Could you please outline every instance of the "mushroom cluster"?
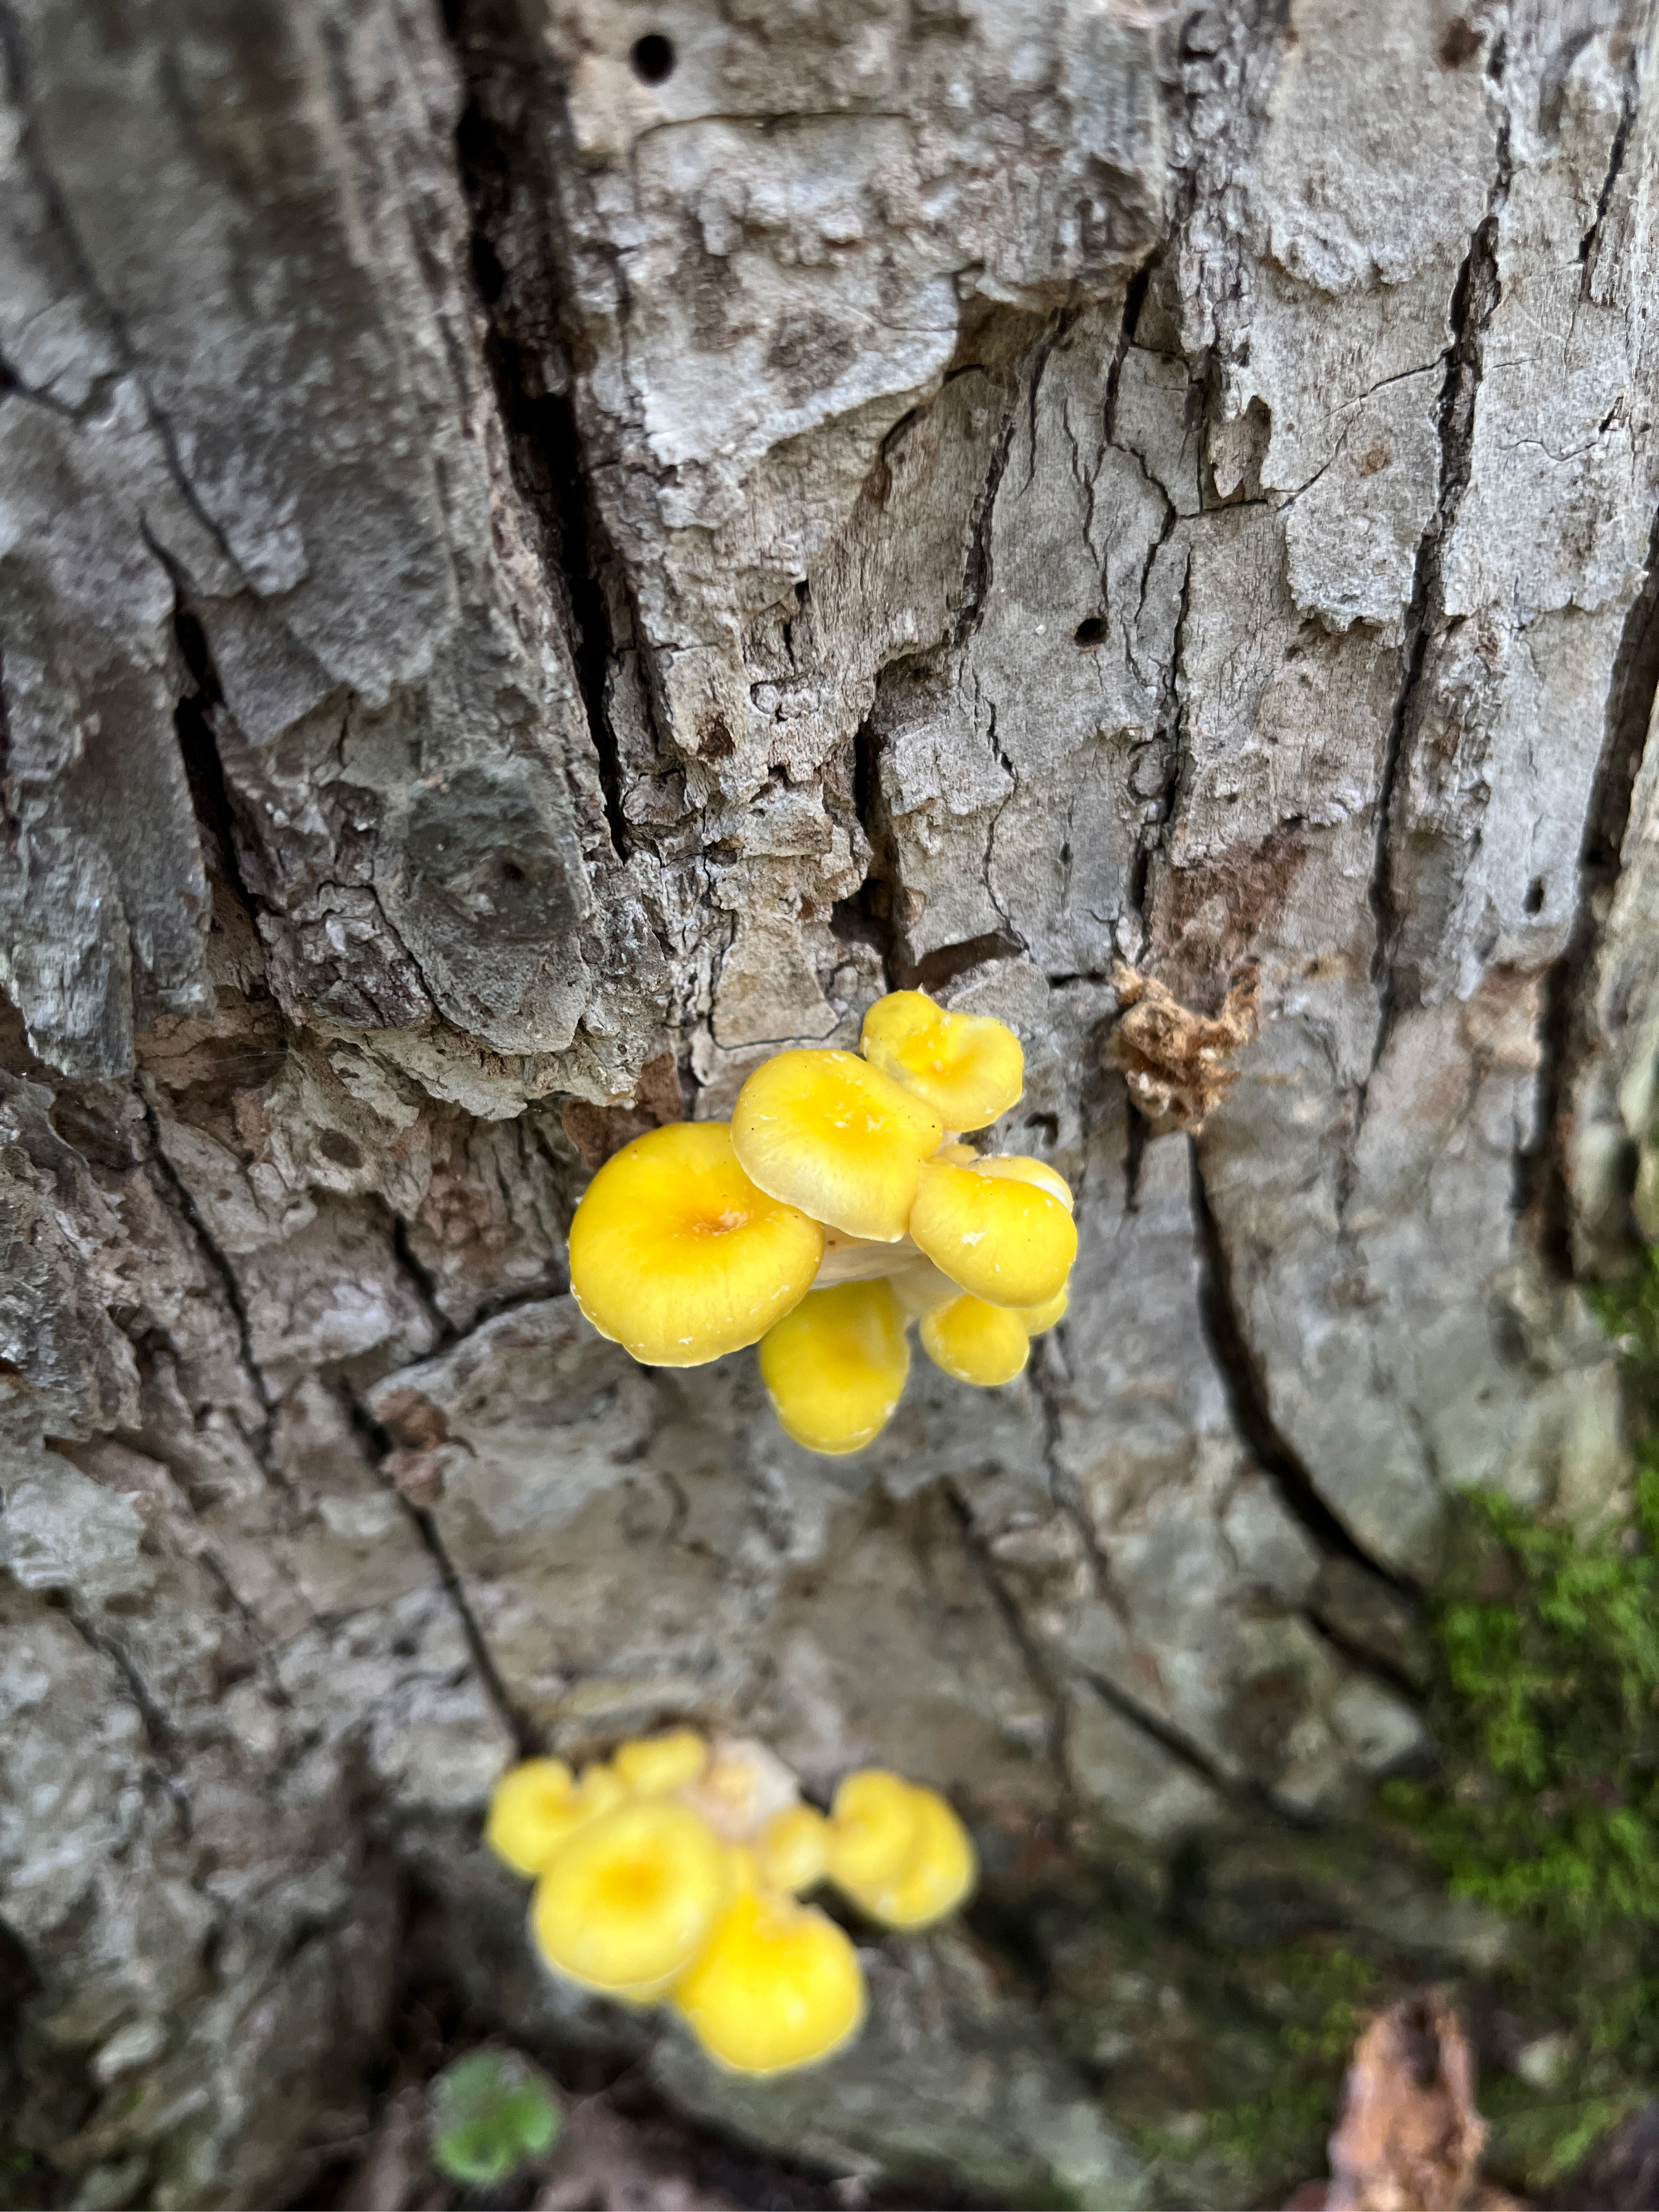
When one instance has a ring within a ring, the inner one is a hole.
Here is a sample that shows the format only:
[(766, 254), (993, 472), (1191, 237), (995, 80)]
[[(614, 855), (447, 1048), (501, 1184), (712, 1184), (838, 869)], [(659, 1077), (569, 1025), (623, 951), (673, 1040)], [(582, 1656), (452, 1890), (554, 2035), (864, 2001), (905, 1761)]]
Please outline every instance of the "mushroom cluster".
[(851, 1774), (839, 1784), (828, 1817), (801, 1800), (793, 1773), (760, 1743), (705, 1737), (688, 1729), (629, 1741), (578, 1776), (560, 1759), (532, 1758), (511, 1769), (495, 1787), (484, 1832), (491, 1849), (514, 1870), (536, 1881), (529, 1920), (533, 1943), (550, 1969), (582, 1987), (639, 2005), (668, 2001), (716, 2061), (740, 2073), (767, 2075), (811, 2063), (836, 2051), (858, 2032), (866, 2005), (858, 1952), (842, 1927), (800, 1894), (828, 1879), (868, 1917), (897, 1929), (923, 1928), (963, 1902), (975, 1879), (974, 1848), (955, 1812), (938, 1793), (876, 1768)]
[(1070, 1188), (1048, 1165), (1025, 1156), (980, 1157), (961, 1137), (990, 1125), (1021, 1097), (1024, 1067), (1018, 1038), (999, 1020), (945, 1010), (919, 989), (884, 996), (865, 1016), (860, 1054), (833, 1048), (787, 1048), (761, 1065), (743, 1085), (730, 1122), (673, 1123), (638, 1136), (598, 1170), (575, 1212), (569, 1239), (572, 1291), (594, 1328), (647, 1365), (693, 1366), (757, 1343), (762, 1376), (784, 1430), (808, 1449), (841, 1455), (868, 1444), (894, 1413), (908, 1376), (911, 1319), (931, 1359), (955, 1379), (984, 1388), (1012, 1381), (1026, 1365), (1031, 1340), (1062, 1317), (1077, 1239)]

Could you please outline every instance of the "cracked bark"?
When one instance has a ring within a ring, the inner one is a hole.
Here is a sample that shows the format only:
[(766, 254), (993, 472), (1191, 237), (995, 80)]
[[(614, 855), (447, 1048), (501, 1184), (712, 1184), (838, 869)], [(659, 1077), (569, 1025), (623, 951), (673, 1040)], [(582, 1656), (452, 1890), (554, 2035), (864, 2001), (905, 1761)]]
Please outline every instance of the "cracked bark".
[[(1427, 3), (1105, 12), (951, 29), (952, 95), (937, 93), (938, 23), (671, 0), (672, 72), (647, 82), (612, 9), (365, 1), (344, 27), (302, 0), (221, 13), (164, 0), (123, 43), (100, 19), (39, 0), (6, 9), (8, 240), (0, 289), (0, 1631), (22, 1812), (0, 1869), (38, 2020), (77, 2020), (76, 2112), (39, 2145), (88, 2201), (258, 2203), (304, 2189), (304, 2126), (374, 2048), (404, 1880), (503, 2032), (560, 2051), (589, 2033), (525, 1981), (513, 1896), (477, 1860), (478, 1812), (503, 1761), (678, 1719), (769, 1735), (819, 1790), (870, 1760), (952, 1790), (1003, 1867), (1061, 1833), (1200, 1878), (1251, 1836), (1358, 1818), (1376, 1777), (1422, 1753), (1413, 1594), (1434, 1574), (1446, 1495), (1469, 1480), (1588, 1513), (1620, 1482), (1613, 1376), (1573, 1279), (1627, 1253), (1659, 1024), (1648, 875), (1656, 678), (1650, 240), (1656, 83), (1635, 7), (1541, 28), (1502, 8), (1448, 43)], [(918, 987), (1015, 1025), (1029, 1095), (993, 1141), (1051, 1158), (1083, 1194), (1073, 1308), (1025, 1381), (980, 1399), (921, 1369), (887, 1437), (828, 1469), (781, 1438), (747, 1363), (651, 1375), (584, 1331), (568, 1299), (564, 1237), (591, 1158), (681, 1108), (717, 1117), (777, 1043), (850, 1045), (880, 990)], [(869, 2072), (821, 2077), (816, 2112), (690, 2077), (640, 2024), (606, 2029), (706, 2118), (780, 2144), (823, 2124), (848, 2171), (917, 2172), (910, 2118), (982, 2051), (1020, 2094), (923, 2158), (981, 2196), (1127, 2199), (1127, 2153), (1021, 2000), (963, 1996), (948, 1946), (871, 2029)], [(1204, 1008), (1253, 960), (1265, 1018), (1227, 1099), (1193, 1146), (1148, 1126), (1103, 1057), (1126, 958)], [(112, 1709), (115, 1665), (195, 1814), (189, 1838), (143, 1812), (154, 1746)], [(266, 2003), (295, 2071), (266, 2075), (235, 2024)], [(1377, 149), (1377, 112), (1413, 117), (1413, 169)], [(184, 1893), (210, 1905), (215, 1942), (162, 1923)], [(76, 1778), (56, 1822), (27, 1809), (58, 1771)]]

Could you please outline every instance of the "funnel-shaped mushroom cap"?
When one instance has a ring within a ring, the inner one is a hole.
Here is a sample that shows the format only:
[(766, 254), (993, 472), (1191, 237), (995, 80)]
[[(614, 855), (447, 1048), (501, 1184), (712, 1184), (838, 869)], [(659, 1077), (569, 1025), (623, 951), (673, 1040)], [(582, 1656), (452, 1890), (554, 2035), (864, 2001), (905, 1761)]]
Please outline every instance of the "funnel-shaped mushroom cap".
[(589, 1817), (568, 1765), (562, 1759), (537, 1758), (520, 1762), (501, 1778), (492, 1794), (485, 1830), (485, 1840), (498, 1856), (520, 1875), (539, 1874), (568, 1837)]
[(823, 1255), (823, 1231), (817, 1222), (756, 1187), (738, 1163), (726, 1124), (673, 1123), (637, 1137), (598, 1170), (575, 1212), (569, 1239), (572, 1289), (588, 1319), (644, 1364), (665, 1366), (697, 1365), (757, 1341), (809, 1289)]
[(542, 1874), (534, 1894), (531, 1925), (535, 1942), (549, 1965), (586, 1986), (607, 1990), (640, 1990), (683, 1970), (700, 1951), (729, 1893), (725, 1848), (695, 1812), (659, 1799), (624, 1804), (586, 1824), (564, 1844)]
[(951, 1806), (933, 1790), (912, 1786), (915, 1818), (915, 1840), (911, 1854), (896, 1874), (869, 1883), (841, 1882), (855, 1903), (875, 1917), (895, 1928), (916, 1929), (935, 1921), (960, 1904), (971, 1891), (976, 1875), (976, 1858), (970, 1838)]
[(758, 1352), (761, 1374), (786, 1433), (808, 1449), (830, 1455), (860, 1449), (880, 1432), (899, 1401), (908, 1371), (909, 1354), (902, 1311), (886, 1281), (874, 1279), (813, 1291), (767, 1334)]
[(732, 1139), (743, 1167), (762, 1190), (823, 1223), (860, 1237), (893, 1243), (902, 1237), (922, 1163), (936, 1152), (945, 1132), (939, 1118), (921, 1099), (852, 1053), (805, 1048), (781, 1052), (756, 1070), (745, 1082), (733, 1109)]
[(1018, 1039), (1006, 1024), (992, 1018), (946, 1011), (920, 989), (890, 993), (870, 1008), (862, 1024), (862, 1050), (872, 1065), (925, 1100), (951, 1130), (975, 1130), (990, 1124), (1019, 1099), (1024, 1087), (1024, 1055)]
[(613, 1754), (611, 1765), (629, 1790), (637, 1796), (665, 1796), (697, 1780), (708, 1765), (709, 1754), (708, 1742), (693, 1729), (680, 1729), (656, 1735), (624, 1741)]
[(975, 1164), (975, 1171), (986, 1176), (1021, 1181), (1044, 1190), (1058, 1200), (1070, 1214), (1074, 1211), (1073, 1194), (1064, 1178), (1046, 1163), (1029, 1156), (998, 1155), (978, 1159)]
[(833, 1880), (848, 1890), (893, 1878), (905, 1865), (918, 1840), (918, 1816), (914, 1790), (900, 1776), (882, 1769), (867, 1769), (846, 1776), (836, 1791), (830, 1814), (830, 1871)]
[(766, 1825), (757, 1845), (758, 1876), (766, 1886), (781, 1892), (794, 1892), (811, 1887), (828, 1873), (830, 1849), (830, 1831), (823, 1815), (811, 1805), (799, 1804), (777, 1812)]
[(1063, 1318), (1067, 1310), (1069, 1296), (1068, 1288), (1063, 1287), (1053, 1297), (1039, 1305), (1010, 1310), (1030, 1337), (1036, 1337), (1053, 1328)]
[(934, 1364), (959, 1381), (979, 1387), (991, 1387), (1012, 1381), (1024, 1369), (1030, 1352), (1029, 1334), (1014, 1310), (990, 1305), (971, 1296), (962, 1296), (921, 1319), (920, 1333), (923, 1346)]
[(738, 1895), (720, 1917), (705, 1951), (676, 1986), (673, 2000), (710, 2056), (733, 2070), (762, 2075), (813, 2063), (840, 2047), (855, 2033), (865, 2014), (865, 1990), (856, 1953), (845, 1932), (820, 1911), (759, 1889)]
[(924, 1170), (909, 1224), (912, 1239), (937, 1267), (963, 1289), (994, 1304), (1021, 1307), (1043, 1304), (1062, 1288), (1077, 1250), (1077, 1228), (1065, 1206), (1045, 1189), (1020, 1178), (987, 1176), (979, 1170), (929, 1164)]

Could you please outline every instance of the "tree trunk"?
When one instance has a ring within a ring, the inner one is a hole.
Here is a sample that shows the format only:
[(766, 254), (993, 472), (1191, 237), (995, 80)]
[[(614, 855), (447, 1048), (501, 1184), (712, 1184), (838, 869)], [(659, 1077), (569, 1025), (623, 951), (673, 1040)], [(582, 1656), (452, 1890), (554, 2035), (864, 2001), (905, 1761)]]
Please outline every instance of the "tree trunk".
[[(1642, 0), (1264, 0), (1174, 8), (1129, 0), (6, 0), (0, 585), (3, 738), (0, 1619), (0, 1977), (15, 1996), (0, 2104), (81, 2205), (270, 2203), (352, 2135), (410, 1928), (483, 2016), (535, 2045), (632, 2056), (686, 2109), (841, 2172), (950, 2172), (986, 2195), (1121, 2203), (1148, 2185), (1121, 2118), (1192, 2101), (1134, 2066), (1204, 2032), (1175, 1933), (1066, 1977), (1090, 1928), (1032, 1918), (1041, 1869), (1061, 1858), (1248, 1914), (1308, 1832), (1348, 1834), (1376, 1779), (1423, 1753), (1414, 1597), (1435, 1576), (1449, 1498), (1477, 1483), (1593, 1522), (1624, 1480), (1613, 1372), (1573, 1279), (1613, 1264), (1656, 1202), (1640, 1161), (1659, 1057), (1652, 423), (1659, 78)], [(1004, 1133), (1079, 1186), (1082, 1243), (1069, 1317), (1022, 1382), (987, 1396), (919, 1370), (888, 1434), (850, 1462), (811, 1458), (781, 1436), (746, 1355), (677, 1374), (638, 1368), (574, 1315), (563, 1238), (586, 1168), (653, 1121), (725, 1115), (746, 1072), (784, 1042), (851, 1042), (873, 996), (915, 982), (1020, 1031), (1030, 1086)], [(864, 2043), (819, 2076), (740, 2088), (645, 2018), (571, 2007), (531, 1970), (517, 1887), (478, 1852), (482, 1801), (515, 1747), (580, 1753), (676, 1716), (765, 1737), (817, 1788), (872, 1759), (949, 1788), (977, 1822), (993, 1911), (978, 1932), (888, 1946)], [(1198, 1133), (1144, 1119), (1121, 1073), (1119, 961), (1208, 1013), (1254, 963), (1261, 1031)], [(1386, 1917), (1431, 1966), (1490, 1940), (1473, 1915), (1357, 1885), (1342, 1911)]]

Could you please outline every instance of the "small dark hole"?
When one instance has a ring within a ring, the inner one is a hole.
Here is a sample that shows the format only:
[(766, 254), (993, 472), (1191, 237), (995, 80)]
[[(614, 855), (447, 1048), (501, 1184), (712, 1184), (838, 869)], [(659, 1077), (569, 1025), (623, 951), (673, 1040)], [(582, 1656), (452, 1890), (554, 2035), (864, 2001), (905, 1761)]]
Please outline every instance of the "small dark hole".
[(677, 58), (671, 40), (660, 33), (649, 33), (637, 40), (631, 50), (631, 61), (636, 75), (645, 83), (653, 85), (665, 82), (673, 72)]
[(1534, 916), (1541, 911), (1546, 902), (1547, 886), (1545, 879), (1540, 877), (1533, 878), (1525, 894), (1523, 902), (1525, 911), (1528, 916)]
[(519, 885), (526, 880), (525, 869), (514, 860), (507, 860), (501, 863), (501, 876), (504, 882)]
[(1081, 622), (1073, 633), (1074, 641), (1081, 648), (1093, 648), (1104, 641), (1107, 635), (1107, 624), (1103, 617), (1091, 616)]

